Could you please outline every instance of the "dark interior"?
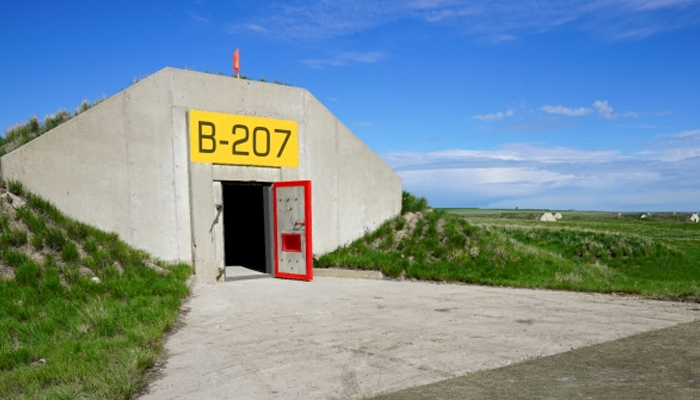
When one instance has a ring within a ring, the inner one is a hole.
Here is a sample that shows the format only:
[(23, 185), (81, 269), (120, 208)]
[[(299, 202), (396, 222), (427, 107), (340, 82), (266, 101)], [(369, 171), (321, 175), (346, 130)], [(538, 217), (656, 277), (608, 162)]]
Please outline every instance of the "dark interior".
[(222, 183), (222, 190), (224, 211), (223, 215), (225, 251), (225, 266), (242, 266), (255, 271), (266, 273), (265, 229), (263, 185), (256, 184)]

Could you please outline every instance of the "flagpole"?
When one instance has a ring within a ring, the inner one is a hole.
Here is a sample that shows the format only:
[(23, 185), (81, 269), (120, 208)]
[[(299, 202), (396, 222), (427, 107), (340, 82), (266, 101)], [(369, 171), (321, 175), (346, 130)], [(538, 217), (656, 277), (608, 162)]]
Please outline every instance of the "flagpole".
[(233, 68), (237, 79), (241, 78), (239, 73), (240, 71), (239, 56), (239, 51), (240, 50), (236, 49), (233, 54)]

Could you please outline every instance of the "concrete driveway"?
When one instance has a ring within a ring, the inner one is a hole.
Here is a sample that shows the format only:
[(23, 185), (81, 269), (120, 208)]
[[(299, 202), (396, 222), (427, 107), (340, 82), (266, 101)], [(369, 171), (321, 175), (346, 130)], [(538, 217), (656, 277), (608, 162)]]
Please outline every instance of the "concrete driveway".
[(186, 306), (190, 310), (183, 318), (183, 326), (168, 338), (160, 377), (148, 387), (142, 399), (356, 399), (447, 379), (475, 371), (500, 367), (528, 359), (550, 355), (635, 334), (700, 319), (696, 304), (673, 303), (607, 295), (447, 284), (330, 278), (317, 278), (311, 283), (266, 278), (197, 286)]

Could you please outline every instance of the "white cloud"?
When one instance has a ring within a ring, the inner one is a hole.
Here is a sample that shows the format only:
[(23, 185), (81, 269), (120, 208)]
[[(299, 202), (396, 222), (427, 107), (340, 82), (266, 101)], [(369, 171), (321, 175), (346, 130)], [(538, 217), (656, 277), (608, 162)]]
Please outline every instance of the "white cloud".
[(700, 158), (700, 128), (693, 130), (688, 130), (668, 136), (659, 143), (653, 148), (643, 152), (644, 156), (662, 161), (670, 162), (674, 162), (686, 160), (694, 158)]
[(254, 24), (248, 24), (247, 27), (249, 30), (257, 32), (268, 32), (269, 30), (263, 26), (262, 25)]
[(386, 57), (386, 53), (379, 51), (373, 52), (344, 52), (328, 59), (316, 59), (302, 60), (303, 63), (312, 68), (319, 68), (340, 66), (344, 66), (353, 63), (375, 63)]
[(697, 8), (698, 0), (526, 0), (519, 1), (507, 0), (403, 0), (312, 0), (292, 3), (274, 2), (262, 7), (260, 15), (266, 15), (255, 21), (245, 21), (260, 26), (275, 26), (266, 32), (281, 39), (324, 40), (330, 38), (359, 32), (385, 24), (407, 19), (422, 20), (429, 23), (450, 26), (463, 33), (478, 36), (490, 42), (512, 40), (526, 33), (543, 32), (560, 26), (573, 24), (605, 39), (641, 39), (651, 35), (700, 23), (700, 13)]
[(576, 109), (569, 108), (559, 105), (558, 106), (544, 105), (540, 109), (548, 113), (569, 116), (583, 116), (591, 113), (593, 110), (590, 108), (581, 107)]
[(390, 166), (397, 169), (430, 165), (434, 166), (455, 165), (465, 162), (480, 161), (478, 162), (491, 161), (533, 162), (543, 164), (549, 164), (579, 162), (594, 163), (608, 162), (612, 159), (620, 158), (619, 152), (610, 150), (585, 151), (562, 147), (541, 147), (523, 143), (505, 145), (496, 150), (478, 150), (456, 149), (425, 153), (411, 152), (390, 152), (383, 157)]
[(660, 9), (665, 8), (671, 8), (681, 6), (691, 5), (699, 2), (697, 0), (626, 0), (621, 2), (629, 7), (635, 9), (639, 11), (644, 11)]
[(382, 157), (402, 177), (405, 189), (420, 196), (427, 196), (434, 206), (455, 207), (506, 207), (568, 209), (686, 211), (697, 209), (700, 187), (686, 183), (696, 180), (700, 164), (700, 129), (685, 131), (671, 136), (658, 143), (648, 151), (629, 154), (614, 150), (587, 151), (564, 147), (544, 147), (527, 144), (512, 144), (493, 150), (475, 150), (459, 149), (431, 152), (391, 152)]
[(483, 122), (489, 122), (499, 120), (505, 117), (510, 117), (514, 116), (514, 111), (512, 110), (508, 110), (505, 112), (500, 111), (496, 113), (477, 115), (472, 116), (472, 118), (479, 120)]
[[(573, 117), (578, 116), (584, 116), (590, 114), (595, 110), (599, 116), (606, 119), (616, 119), (620, 114), (615, 112), (614, 109), (607, 100), (596, 100), (592, 105), (592, 107), (569, 108), (561, 105), (556, 106), (546, 105), (542, 106), (541, 110), (551, 114), (555, 114)], [(638, 117), (639, 113), (632, 111), (628, 111), (621, 114), (624, 118)]]
[(204, 17), (199, 14), (195, 12), (189, 12), (189, 16), (195, 21), (199, 23), (203, 23), (204, 24), (209, 22), (209, 19)]
[(607, 100), (603, 101), (598, 100), (593, 103), (594, 108), (598, 111), (598, 114), (602, 117), (606, 119), (615, 119), (618, 115), (614, 111), (614, 109), (609, 105)]
[(700, 129), (695, 129), (697, 130), (690, 130), (684, 131), (678, 134), (674, 135), (677, 138), (696, 138), (700, 139)]
[(659, 29), (654, 27), (645, 27), (643, 28), (635, 29), (624, 31), (624, 30), (618, 33), (613, 35), (613, 39), (618, 40), (637, 40), (646, 38), (653, 35), (659, 31)]

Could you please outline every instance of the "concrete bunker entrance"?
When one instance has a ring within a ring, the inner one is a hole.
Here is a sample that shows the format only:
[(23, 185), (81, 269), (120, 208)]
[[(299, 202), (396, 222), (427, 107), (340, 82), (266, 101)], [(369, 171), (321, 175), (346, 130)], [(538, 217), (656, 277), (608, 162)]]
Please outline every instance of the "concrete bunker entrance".
[[(272, 214), (272, 185), (268, 183), (246, 182), (222, 182), (223, 223), (224, 249), (224, 264), (227, 270), (227, 278), (253, 271), (265, 274), (273, 274), (273, 258), (272, 243), (273, 239)], [(238, 271), (229, 273), (232, 266)]]

